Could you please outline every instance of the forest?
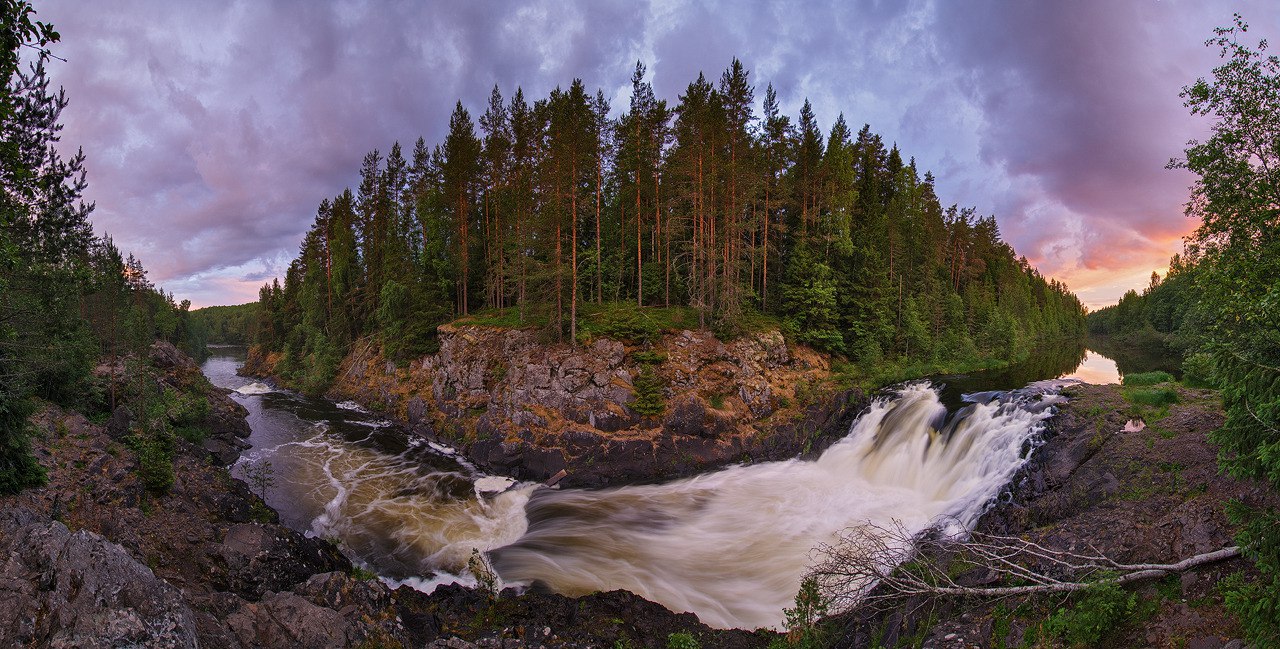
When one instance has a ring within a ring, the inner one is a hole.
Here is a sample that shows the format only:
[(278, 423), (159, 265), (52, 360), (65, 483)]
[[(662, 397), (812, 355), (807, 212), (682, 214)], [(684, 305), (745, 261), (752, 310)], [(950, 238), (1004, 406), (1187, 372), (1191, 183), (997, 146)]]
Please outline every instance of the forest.
[(430, 148), (421, 137), (407, 153), (399, 144), (364, 156), (357, 188), (323, 200), (286, 275), (261, 288), (254, 341), (285, 356), (282, 374), (314, 389), (325, 386), (352, 341), (373, 335), (389, 358), (404, 361), (433, 350), (436, 325), (462, 317), (544, 329), (549, 340), (572, 342), (637, 319), (676, 321), (731, 337), (760, 326), (780, 325), (789, 338), (868, 366), (922, 362), (944, 365), (1023, 358), (1036, 342), (1082, 336), (1085, 310), (1063, 284), (1043, 276), (1001, 239), (995, 218), (939, 202), (933, 176), (865, 126), (854, 132), (839, 115), (825, 137), (807, 100), (795, 121), (781, 112), (774, 88), (766, 87), (758, 116), (749, 72), (735, 59), (714, 84), (701, 74), (674, 103), (655, 97), (643, 65), (636, 64), (627, 110), (614, 119), (603, 92), (589, 93), (580, 79), (531, 103), (518, 87), (508, 101), (495, 86), (478, 123), (458, 101), (443, 142)]
[[(202, 336), (189, 317), (189, 301), (180, 302), (148, 281), (146, 270), (133, 255), (124, 256), (109, 237), (95, 236), (89, 218), (93, 206), (81, 200), (87, 185), (82, 152), (65, 159), (58, 151), (61, 112), (69, 101), (61, 91), (52, 92), (46, 69), (50, 45), (60, 38), (50, 25), (34, 20), (34, 11), (24, 3), (5, 3), (0, 20), (0, 134), (0, 296), (0, 495), (42, 483), (44, 471), (30, 452), (28, 418), (42, 400), (102, 415), (114, 408), (114, 387), (95, 380), (91, 372), (101, 358), (111, 362), (143, 351), (157, 339), (172, 341), (197, 356), (205, 349)], [(24, 47), (36, 54), (25, 66), (20, 53)]]

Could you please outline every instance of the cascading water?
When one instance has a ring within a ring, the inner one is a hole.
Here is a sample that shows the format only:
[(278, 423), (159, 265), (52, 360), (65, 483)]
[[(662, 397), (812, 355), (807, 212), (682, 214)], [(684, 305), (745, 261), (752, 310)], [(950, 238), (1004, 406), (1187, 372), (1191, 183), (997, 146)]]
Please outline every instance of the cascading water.
[(1024, 461), (1029, 446), (1057, 398), (1033, 387), (966, 406), (949, 419), (937, 391), (924, 382), (903, 387), (895, 397), (879, 399), (856, 421), (849, 436), (831, 447), (815, 461), (796, 460), (733, 468), (667, 484), (588, 491), (537, 490), (527, 504), (528, 530), (519, 541), (490, 553), (497, 571), (508, 582), (539, 583), (569, 595), (624, 588), (678, 611), (693, 611), (710, 626), (751, 628), (779, 626), (809, 564), (812, 548), (835, 541), (839, 531), (861, 522), (898, 523), (914, 534), (942, 517), (956, 525), (971, 526)]
[(590, 491), (548, 489), (484, 475), (442, 446), (411, 442), (387, 422), (351, 403), (333, 404), (273, 389), (235, 375), (235, 358), (209, 360), (204, 369), (215, 384), (232, 389), (249, 409), (253, 448), (236, 469), (270, 460), (277, 483), (266, 499), (294, 529), (340, 540), (352, 557), (392, 582), (429, 590), (442, 581), (472, 581), (466, 571), (472, 550), (486, 551), (507, 585), (539, 583), (567, 595), (624, 588), (678, 611), (692, 611), (711, 626), (751, 628), (779, 626), (817, 547), (834, 541), (841, 530), (866, 521), (920, 531), (940, 520), (969, 528), (1022, 464), (1057, 396), (1051, 381), (1019, 390), (971, 395), (972, 402), (949, 415), (937, 389), (921, 381), (875, 401), (855, 422), (848, 436), (811, 462), (798, 460), (735, 467), (665, 484)]

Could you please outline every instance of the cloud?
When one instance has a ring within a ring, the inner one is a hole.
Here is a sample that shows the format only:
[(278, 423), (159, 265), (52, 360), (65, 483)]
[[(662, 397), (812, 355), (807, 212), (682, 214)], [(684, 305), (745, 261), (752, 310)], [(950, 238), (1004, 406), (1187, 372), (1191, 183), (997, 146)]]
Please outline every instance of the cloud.
[[(37, 8), (64, 36), (52, 72), (72, 100), (64, 115), (63, 145), (86, 149), (97, 226), (144, 260), (156, 281), (202, 305), (255, 298), (257, 284), (282, 273), (321, 200), (355, 184), (363, 153), (424, 137), (430, 144), (442, 140), (455, 100), (479, 115), (495, 83), (507, 97), (520, 85), (532, 100), (578, 78), (614, 97), (615, 111), (624, 107), (633, 62), (646, 62), (658, 93), (672, 103), (701, 70), (714, 82), (736, 55), (750, 68), (758, 97), (770, 81), (793, 116), (807, 96), (827, 127), (841, 111), (855, 129), (865, 122), (938, 176), (940, 198), (996, 214), (1014, 248), (1077, 289), (1092, 289), (1102, 270), (1161, 267), (1191, 224), (1180, 215), (1189, 179), (1162, 166), (1202, 129), (1179, 104), (1178, 89), (1213, 66), (1213, 54), (1199, 45), (1230, 9), (1185, 2), (1117, 3), (1095, 0), (1078, 3), (791, 1), (745, 5), (730, 2), (501, 0), (442, 2), (282, 2), (177, 3), (158, 0), (49, 0)], [(1277, 8), (1257, 3), (1245, 9), (1276, 21)]]

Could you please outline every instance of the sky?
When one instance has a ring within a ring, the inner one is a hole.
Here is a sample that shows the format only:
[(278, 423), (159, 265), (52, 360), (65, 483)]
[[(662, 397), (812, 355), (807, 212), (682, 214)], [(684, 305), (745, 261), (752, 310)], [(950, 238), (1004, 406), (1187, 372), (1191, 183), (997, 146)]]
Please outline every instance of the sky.
[(781, 2), (577, 0), (276, 1), (35, 0), (38, 16), (62, 33), (50, 73), (68, 94), (61, 148), (86, 152), (95, 227), (143, 261), (153, 282), (198, 306), (252, 302), (261, 284), (283, 274), (321, 200), (356, 185), (363, 154), (424, 137), (429, 144), (441, 141), (456, 100), (480, 115), (495, 83), (508, 98), (521, 85), (527, 97), (539, 98), (579, 77), (625, 108), (635, 61), (645, 62), (658, 95), (673, 102), (700, 71), (716, 79), (736, 55), (750, 71), (758, 101), (771, 82), (792, 119), (807, 97), (825, 130), (841, 112), (855, 130), (864, 123), (936, 175), (940, 200), (995, 215), (1006, 240), (1045, 274), (1063, 281), (1091, 308), (1106, 306), (1164, 269), (1197, 223), (1183, 214), (1191, 175), (1164, 167), (1191, 139), (1205, 139), (1210, 124), (1185, 110), (1178, 92), (1217, 65), (1217, 52), (1203, 43), (1238, 10), (1251, 25), (1250, 37), (1280, 39), (1280, 3), (1270, 1), (1130, 0), (1035, 1), (1009, 0), (824, 0)]

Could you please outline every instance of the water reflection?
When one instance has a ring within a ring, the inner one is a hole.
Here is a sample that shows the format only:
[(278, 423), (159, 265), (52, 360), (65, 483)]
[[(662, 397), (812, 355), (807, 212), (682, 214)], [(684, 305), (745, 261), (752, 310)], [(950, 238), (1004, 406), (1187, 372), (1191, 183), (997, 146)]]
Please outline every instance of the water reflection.
[(1093, 350), (1088, 350), (1083, 360), (1077, 368), (1063, 377), (1078, 379), (1087, 383), (1098, 385), (1120, 383), (1122, 378), (1117, 365), (1115, 361)]

